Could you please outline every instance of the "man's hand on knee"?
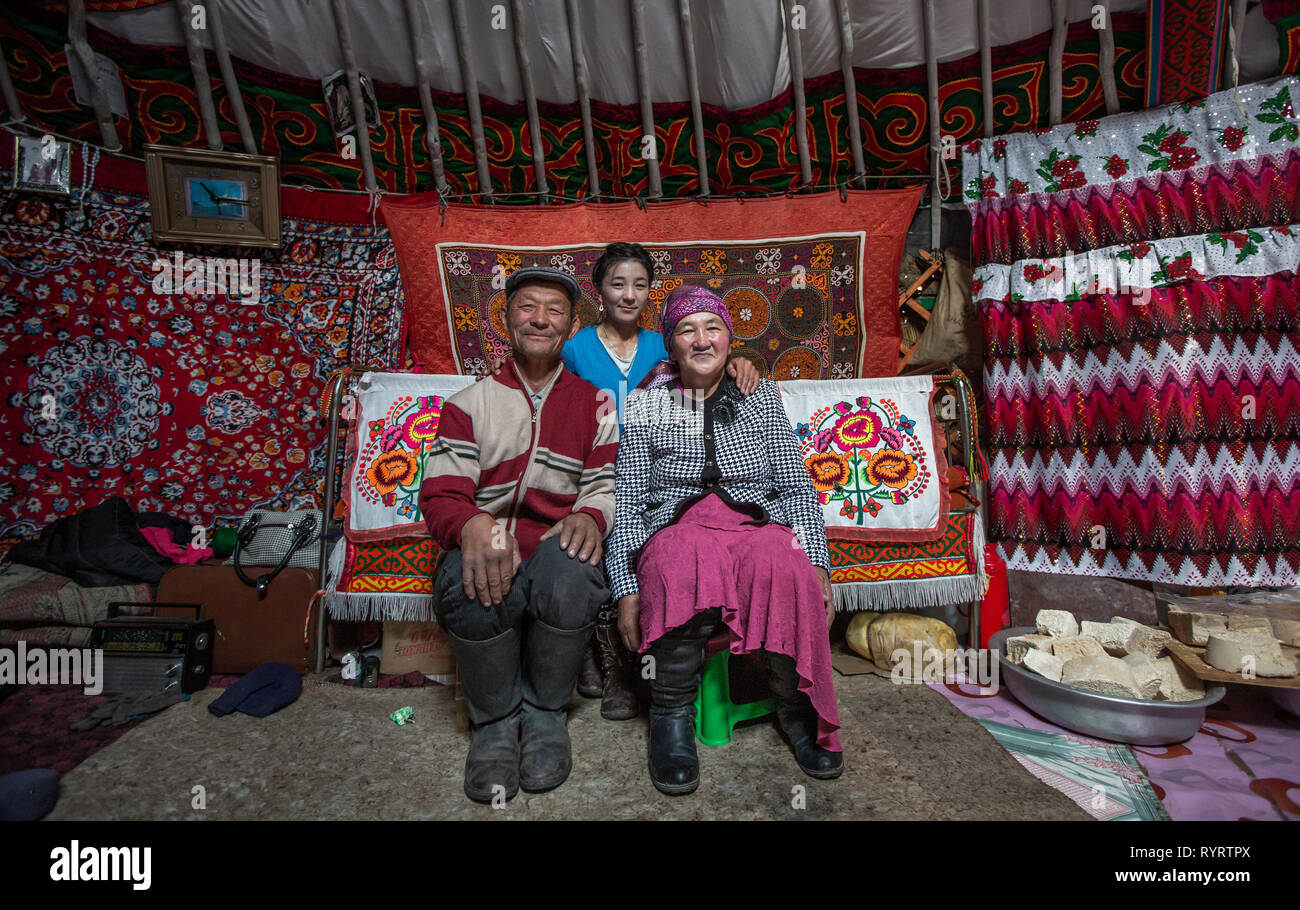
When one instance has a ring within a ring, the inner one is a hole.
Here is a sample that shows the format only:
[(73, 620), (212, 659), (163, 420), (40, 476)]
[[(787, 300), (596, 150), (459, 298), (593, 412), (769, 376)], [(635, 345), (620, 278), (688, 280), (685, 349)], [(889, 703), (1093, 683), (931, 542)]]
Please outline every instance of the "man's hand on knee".
[(493, 605), (501, 603), (509, 591), (515, 574), (521, 562), (517, 542), (514, 537), (487, 514), (479, 514), (467, 521), (461, 530), (462, 583), (466, 596), (485, 604)]
[(558, 534), (560, 548), (566, 551), (568, 556), (599, 567), (603, 553), (603, 541), (596, 522), (588, 513), (571, 513), (550, 528), (540, 539), (545, 540)]

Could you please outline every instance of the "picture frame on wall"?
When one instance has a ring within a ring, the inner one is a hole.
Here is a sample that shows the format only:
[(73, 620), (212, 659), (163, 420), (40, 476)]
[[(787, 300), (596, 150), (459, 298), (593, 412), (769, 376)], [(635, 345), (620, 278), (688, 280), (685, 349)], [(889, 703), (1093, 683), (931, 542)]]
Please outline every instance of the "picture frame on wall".
[(20, 136), (15, 135), (13, 188), (18, 191), (65, 195), (69, 195), (72, 154), (71, 143), (48, 135), (40, 137)]
[(281, 246), (279, 161), (271, 156), (155, 145), (144, 145), (154, 241), (269, 248), (277, 249)]

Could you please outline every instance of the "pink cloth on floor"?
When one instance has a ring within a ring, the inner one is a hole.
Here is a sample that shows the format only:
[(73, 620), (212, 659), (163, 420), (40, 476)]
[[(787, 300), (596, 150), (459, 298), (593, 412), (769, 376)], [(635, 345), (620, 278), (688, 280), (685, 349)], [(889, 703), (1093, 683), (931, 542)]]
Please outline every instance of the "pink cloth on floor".
[(793, 657), (800, 680), (798, 689), (808, 695), (818, 716), (818, 745), (830, 751), (842, 751), (836, 730), (840, 727), (834, 690), (827, 624), (819, 577), (788, 526), (776, 524), (757, 526), (742, 524), (753, 519), (735, 510), (717, 495), (709, 495), (691, 507), (679, 521), (657, 532), (646, 545), (638, 564), (642, 652), (666, 632), (687, 623), (696, 613), (721, 606), (723, 621), (731, 633), (730, 651), (737, 655), (763, 650)]
[(183, 565), (195, 565), (206, 559), (212, 558), (214, 551), (210, 548), (200, 548), (193, 545), (183, 548), (175, 543), (171, 533), (163, 527), (141, 527), (140, 531), (152, 547), (159, 553), (169, 558), (175, 563)]

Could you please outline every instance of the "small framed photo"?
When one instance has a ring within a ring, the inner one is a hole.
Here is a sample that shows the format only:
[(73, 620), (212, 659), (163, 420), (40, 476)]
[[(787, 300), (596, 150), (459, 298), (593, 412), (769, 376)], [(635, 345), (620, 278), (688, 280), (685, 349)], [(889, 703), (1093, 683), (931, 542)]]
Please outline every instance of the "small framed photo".
[(277, 248), (281, 247), (279, 166), (276, 157), (199, 149), (144, 145), (154, 241)]
[(71, 144), (48, 134), (42, 137), (15, 136), (13, 186), (15, 190), (64, 195), (69, 195), (72, 153)]

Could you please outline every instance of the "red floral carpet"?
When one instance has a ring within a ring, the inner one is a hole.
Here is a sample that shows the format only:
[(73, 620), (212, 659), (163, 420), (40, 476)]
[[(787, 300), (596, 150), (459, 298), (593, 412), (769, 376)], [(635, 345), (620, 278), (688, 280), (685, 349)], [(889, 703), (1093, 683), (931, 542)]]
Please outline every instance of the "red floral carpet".
[(7, 363), (0, 385), (0, 550), (57, 518), (120, 493), (139, 511), (165, 511), (208, 527), (237, 520), (250, 507), (288, 509), (314, 505), (322, 487), (325, 431), (318, 400), (329, 374), (346, 363), (381, 369), (401, 364), (401, 296), (392, 246), (381, 224), (373, 228), (364, 200), (284, 190), (284, 247), (279, 252), (187, 247), (186, 256), (257, 258), (261, 293), (255, 305), (221, 293), (166, 294), (155, 290), (156, 261), (173, 250), (153, 247), (142, 164), (106, 158), (100, 160), (84, 208), (78, 203), (85, 159), (76, 149), (71, 198), (5, 193), (0, 195), (0, 347)]

